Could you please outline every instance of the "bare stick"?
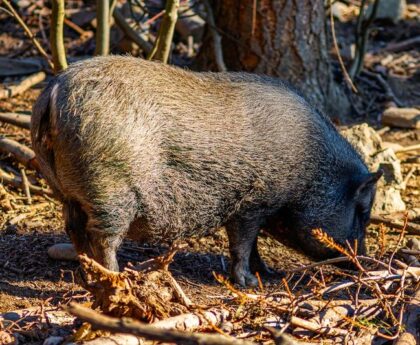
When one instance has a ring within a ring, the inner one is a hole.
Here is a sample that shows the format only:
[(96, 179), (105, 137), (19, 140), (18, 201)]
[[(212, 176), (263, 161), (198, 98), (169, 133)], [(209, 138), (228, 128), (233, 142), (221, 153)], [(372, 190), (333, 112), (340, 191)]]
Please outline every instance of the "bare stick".
[(39, 166), (37, 161), (33, 150), (11, 139), (5, 138), (0, 138), (0, 151), (3, 152), (12, 154), (19, 162), (28, 167), (38, 170)]
[(21, 114), (15, 113), (0, 113), (0, 121), (7, 123), (26, 129), (30, 129), (31, 118), (30, 115)]
[(147, 339), (165, 342), (174, 342), (178, 344), (197, 344), (220, 345), (224, 344), (229, 345), (250, 345), (254, 343), (214, 334), (180, 332), (180, 331), (160, 329), (152, 325), (144, 324), (129, 318), (123, 318), (119, 319), (103, 315), (90, 309), (74, 303), (70, 303), (69, 307), (66, 308), (68, 312), (89, 323), (95, 328), (102, 329), (115, 333), (127, 333), (143, 337)]
[(27, 26), (23, 20), (15, 10), (8, 0), (3, 0), (3, 3), (12, 14), (16, 20), (23, 29), (27, 36), (30, 38), (34, 45), (40, 53), (47, 61), (47, 62), (51, 69), (54, 69), (54, 66), (48, 55), (30, 30)]
[(398, 52), (411, 49), (412, 48), (418, 47), (420, 44), (420, 36), (416, 36), (400, 42), (392, 43), (388, 44), (385, 48), (381, 49), (380, 52)]
[(13, 97), (24, 92), (33, 86), (41, 82), (46, 78), (46, 74), (43, 72), (40, 72), (33, 74), (26, 78), (22, 80), (19, 84), (15, 85), (8, 86), (7, 88), (3, 89), (0, 90), (0, 99), (9, 98), (9, 97)]
[(27, 200), (27, 204), (32, 204), (31, 194), (30, 193), (29, 182), (26, 175), (25, 169), (21, 169), (22, 181), (22, 186), (26, 196)]
[(96, 35), (96, 48), (95, 55), (109, 55), (110, 35), (110, 5), (109, 0), (97, 0), (96, 3), (97, 22)]
[(172, 42), (175, 26), (178, 16), (178, 11), (180, 0), (167, 0), (166, 2), (164, 18), (162, 20), (158, 36), (154, 45), (153, 49), (147, 58), (150, 60), (152, 59), (159, 60), (166, 64), (170, 55)]
[(401, 149), (397, 149), (393, 152), (398, 153), (408, 152), (415, 151), (420, 151), (420, 144), (416, 144), (414, 145), (408, 146), (400, 148)]
[(111, 26), (112, 24), (112, 22), (113, 14), (117, 4), (117, 0), (110, 0), (109, 9), (109, 22)]
[(54, 72), (57, 73), (67, 68), (67, 63), (64, 42), (63, 37), (64, 39), (63, 28), (64, 24), (65, 8), (64, 0), (52, 0), (51, 25), (51, 32), (50, 41), (53, 59), (54, 65)]
[[(403, 229), (404, 227), (404, 223), (400, 221), (388, 219), (381, 216), (376, 215), (372, 215), (370, 221), (371, 223), (376, 224), (380, 224), (382, 223), (388, 226), (399, 229)], [(420, 235), (420, 224), (418, 224), (411, 222), (407, 222), (407, 226), (405, 230), (406, 230), (408, 234), (416, 235)]]
[[(11, 185), (17, 188), (21, 188), (22, 186), (22, 178), (21, 178), (17, 176), (12, 176), (7, 173), (1, 169), (0, 170), (0, 180), (2, 183), (6, 183)], [(45, 189), (37, 186), (35, 186), (30, 183), (28, 183), (29, 188), (32, 194), (43, 195), (53, 196), (53, 192), (49, 189)]]
[[(305, 270), (321, 266), (334, 264), (337, 263), (346, 262), (351, 261), (351, 259), (347, 257), (339, 257), (330, 259), (318, 262), (304, 266), (298, 268), (285, 270), (289, 273), (298, 272), (305, 271)], [(376, 259), (365, 256), (357, 256), (357, 259), (362, 261), (366, 261), (374, 263), (381, 265), (386, 268), (388, 267), (388, 266), (380, 261), (376, 260)]]
[(87, 31), (83, 29), (79, 26), (68, 19), (64, 17), (64, 24), (66, 25), (73, 30), (78, 33), (83, 40), (84, 41), (92, 37), (93, 35), (92, 31)]
[(114, 17), (116, 23), (128, 38), (131, 40), (138, 46), (147, 54), (149, 54), (154, 46), (145, 40), (135, 32), (135, 30), (128, 24), (120, 10), (117, 8), (115, 8), (113, 14), (113, 19)]
[(301, 327), (316, 333), (326, 335), (336, 336), (340, 336), (347, 335), (348, 331), (343, 329), (328, 327), (324, 327), (320, 325), (313, 322), (308, 321), (295, 316), (291, 316), (290, 323), (296, 326)]
[(218, 67), (219, 71), (223, 72), (228, 71), (224, 62), (222, 46), (221, 41), (222, 39), (216, 28), (213, 12), (208, 0), (203, 1), (205, 7), (207, 16), (206, 19), (209, 25), (208, 26), (212, 36), (213, 40), (214, 51), (216, 63)]

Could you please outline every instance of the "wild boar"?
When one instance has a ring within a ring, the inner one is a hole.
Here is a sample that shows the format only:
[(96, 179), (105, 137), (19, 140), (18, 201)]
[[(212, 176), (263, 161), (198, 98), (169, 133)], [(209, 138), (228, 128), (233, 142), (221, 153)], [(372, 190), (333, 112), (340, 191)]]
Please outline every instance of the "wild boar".
[(235, 281), (244, 286), (257, 285), (253, 272), (265, 269), (258, 252), (257, 237), (261, 228), (270, 227), (274, 219), (281, 219), (294, 239), (307, 253), (319, 257), (328, 257), (333, 253), (310, 236), (312, 228), (322, 228), (339, 243), (358, 241), (362, 244), (375, 192), (375, 184), (381, 173), (371, 173), (355, 150), (337, 131), (329, 119), (311, 106), (303, 97), (276, 78), (244, 73), (198, 73), (138, 58), (113, 56), (95, 58), (74, 64), (53, 79), (42, 93), (33, 108), (31, 135), (33, 145), (44, 176), (63, 204), (66, 230), (78, 252), (84, 252), (109, 269), (118, 270), (116, 252), (124, 237), (128, 236), (139, 240), (160, 243), (192, 236), (202, 236), (222, 226), (226, 227), (230, 246), (232, 274)]

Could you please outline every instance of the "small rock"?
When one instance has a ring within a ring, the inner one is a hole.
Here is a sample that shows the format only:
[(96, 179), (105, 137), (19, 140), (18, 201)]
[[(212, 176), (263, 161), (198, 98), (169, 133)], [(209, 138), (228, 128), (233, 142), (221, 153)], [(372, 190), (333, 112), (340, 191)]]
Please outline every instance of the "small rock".
[(401, 197), (400, 191), (392, 187), (381, 187), (377, 189), (375, 199), (372, 209), (372, 214), (377, 214), (377, 215), (389, 213), (390, 210), (395, 211), (405, 210), (406, 206)]
[(61, 344), (64, 340), (64, 337), (56, 336), (49, 336), (43, 343), (43, 345), (57, 345)]
[(407, 242), (407, 243), (406, 247), (412, 250), (420, 250), (420, 239), (416, 238), (410, 238)]
[(2, 314), (2, 316), (1, 316), (3, 320), (6, 320), (15, 322), (21, 319), (21, 315), (18, 314), (18, 313), (11, 311), (13, 312), (7, 312)]
[(78, 256), (76, 251), (73, 245), (69, 243), (58, 243), (48, 248), (48, 256), (53, 259), (57, 260), (76, 261), (78, 260)]
[(379, 215), (392, 213), (406, 210), (405, 204), (401, 197), (401, 192), (404, 188), (403, 179), (400, 162), (392, 148), (386, 147), (381, 138), (375, 130), (366, 124), (361, 124), (341, 131), (341, 133), (355, 148), (361, 155), (363, 159), (368, 166), (369, 170), (373, 172), (381, 168), (384, 172), (384, 177), (379, 180), (377, 184), (377, 190), (375, 200), (372, 209), (372, 213)]
[(396, 127), (407, 128), (412, 128), (416, 129), (420, 128), (420, 110), (413, 108), (398, 108), (392, 107), (385, 110), (383, 114), (382, 121), (383, 125), (388, 125)]
[(343, 3), (339, 2), (334, 2), (331, 7), (331, 11), (333, 16), (339, 20), (341, 22), (346, 22), (346, 14), (349, 10), (349, 6)]
[[(406, 0), (383, 0), (379, 2), (379, 3), (375, 19), (389, 20), (395, 23), (402, 19), (405, 13), (407, 7)], [(369, 16), (373, 8), (373, 3), (368, 7), (367, 14)]]

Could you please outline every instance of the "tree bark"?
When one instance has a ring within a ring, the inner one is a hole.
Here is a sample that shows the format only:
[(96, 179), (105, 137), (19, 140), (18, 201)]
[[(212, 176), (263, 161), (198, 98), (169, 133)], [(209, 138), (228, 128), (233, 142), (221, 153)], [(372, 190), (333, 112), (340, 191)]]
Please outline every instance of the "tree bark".
[[(222, 36), (223, 53), (225, 62), (229, 70), (244, 71), (272, 75), (287, 81), (300, 90), (316, 107), (334, 117), (342, 118), (349, 109), (349, 102), (334, 80), (331, 65), (329, 59), (325, 27), (326, 20), (323, 0), (307, 0), (303, 1), (289, 0), (261, 0), (257, 1), (233, 0), (213, 1), (213, 10), (216, 20), (215, 24)], [(206, 40), (200, 53), (199, 60), (199, 68), (214, 68), (214, 55), (211, 40)]]

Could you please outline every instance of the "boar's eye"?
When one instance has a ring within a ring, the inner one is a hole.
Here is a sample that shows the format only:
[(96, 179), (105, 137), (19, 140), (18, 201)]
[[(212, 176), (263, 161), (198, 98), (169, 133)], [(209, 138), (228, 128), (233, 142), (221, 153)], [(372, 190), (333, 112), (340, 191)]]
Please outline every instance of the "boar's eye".
[(357, 215), (359, 218), (363, 223), (367, 223), (369, 221), (371, 210), (371, 205), (373, 200), (369, 200), (371, 201), (367, 203), (369, 204), (364, 203), (362, 204), (358, 204), (356, 207)]

